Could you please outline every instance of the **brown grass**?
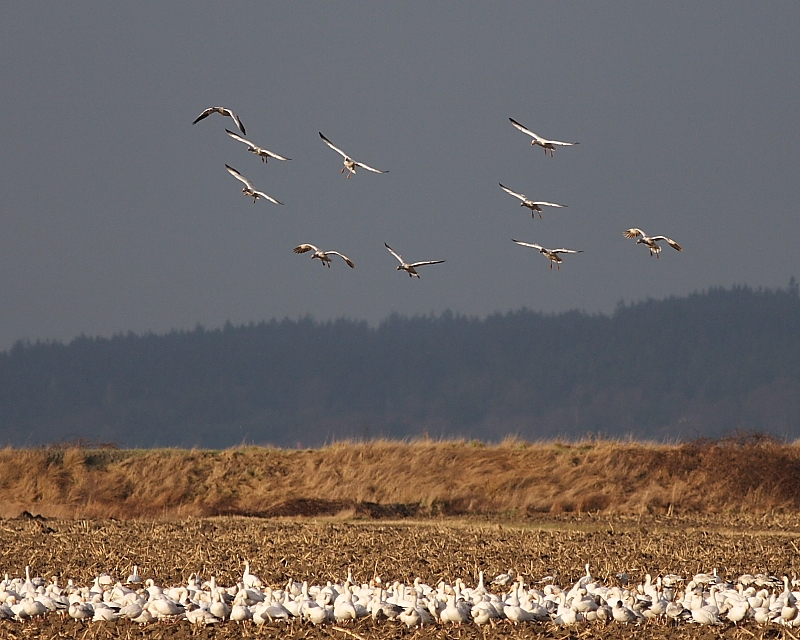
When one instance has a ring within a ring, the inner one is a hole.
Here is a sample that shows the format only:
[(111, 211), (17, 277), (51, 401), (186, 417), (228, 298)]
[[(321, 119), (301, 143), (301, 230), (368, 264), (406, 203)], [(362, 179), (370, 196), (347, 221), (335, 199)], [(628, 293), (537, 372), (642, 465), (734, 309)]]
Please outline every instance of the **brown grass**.
[(82, 448), (0, 449), (0, 516), (12, 517), (25, 510), (55, 518), (176, 518), (213, 515), (306, 516), (345, 514), (361, 517), (384, 518), (466, 515), (524, 519), (546, 513), (666, 514), (799, 512), (800, 508), (800, 446), (757, 436), (745, 437), (671, 445), (595, 440), (570, 443), (528, 443), (511, 439), (492, 447), (478, 442), (421, 440), (408, 443), (381, 441), (336, 444), (317, 450), (287, 450), (245, 446), (221, 451), (195, 450), (126, 450)]

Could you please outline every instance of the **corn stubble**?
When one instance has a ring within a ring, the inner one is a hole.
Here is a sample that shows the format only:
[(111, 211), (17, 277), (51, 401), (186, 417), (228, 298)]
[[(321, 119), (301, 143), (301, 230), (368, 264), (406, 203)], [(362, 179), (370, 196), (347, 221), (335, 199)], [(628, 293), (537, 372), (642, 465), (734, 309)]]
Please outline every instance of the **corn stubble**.
[[(627, 571), (633, 580), (641, 580), (645, 574), (675, 572), (686, 575), (716, 567), (720, 574), (735, 577), (742, 573), (793, 572), (798, 554), (796, 545), (800, 535), (796, 519), (790, 516), (736, 517), (720, 515), (691, 518), (654, 516), (580, 516), (574, 515), (544, 516), (536, 526), (495, 525), (458, 522), (392, 523), (258, 519), (231, 517), (152, 522), (9, 519), (1, 521), (0, 568), (16, 575), (24, 574), (24, 565), (30, 564), (37, 575), (73, 578), (84, 585), (104, 570), (122, 578), (137, 564), (143, 579), (150, 577), (160, 584), (184, 583), (191, 573), (198, 572), (207, 580), (213, 573), (223, 585), (238, 581), (246, 559), (254, 572), (276, 587), (290, 578), (318, 583), (343, 580), (351, 568), (358, 581), (368, 581), (377, 573), (385, 580), (410, 582), (417, 576), (431, 584), (460, 577), (474, 585), (479, 569), (491, 577), (512, 567), (532, 582), (553, 573), (562, 585), (572, 585), (590, 562), (593, 574), (611, 583), (618, 572)], [(578, 626), (570, 630), (549, 625), (516, 627), (504, 624), (488, 629), (431, 626), (409, 631), (398, 623), (373, 623), (368, 617), (347, 629), (366, 640), (392, 638), (665, 638), (726, 638), (780, 637), (781, 631), (759, 629), (752, 621), (743, 628), (727, 627), (716, 629), (687, 625), (676, 629), (650, 623), (641, 627), (623, 628), (615, 624)], [(198, 630), (185, 623), (139, 627), (128, 622), (84, 624), (51, 616), (45, 621), (25, 623), (0, 622), (0, 637), (75, 638), (331, 638), (351, 639), (331, 627), (312, 628), (296, 623), (289, 625), (239, 626), (233, 623)]]

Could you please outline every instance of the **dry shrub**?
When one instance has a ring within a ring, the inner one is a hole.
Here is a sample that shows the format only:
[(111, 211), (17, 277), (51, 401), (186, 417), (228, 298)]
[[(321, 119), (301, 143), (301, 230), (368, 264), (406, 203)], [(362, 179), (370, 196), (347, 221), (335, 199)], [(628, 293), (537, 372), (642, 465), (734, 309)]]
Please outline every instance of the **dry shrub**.
[(356, 443), (339, 443), (317, 450), (285, 450), (250, 446), (220, 451), (190, 450), (139, 450), (129, 451), (81, 448), (0, 450), (0, 515), (13, 516), (24, 510), (61, 517), (174, 517), (220, 515), (309, 516), (351, 513), (356, 517), (373, 518), (436, 515), (499, 515), (518, 518), (518, 514), (592, 512), (640, 514), (796, 511), (800, 508), (800, 447), (753, 435), (739, 435), (719, 441), (698, 440), (676, 445), (595, 440), (577, 442), (529, 443), (509, 439), (498, 445), (474, 446), (474, 442), (421, 440), (403, 443), (381, 440)]

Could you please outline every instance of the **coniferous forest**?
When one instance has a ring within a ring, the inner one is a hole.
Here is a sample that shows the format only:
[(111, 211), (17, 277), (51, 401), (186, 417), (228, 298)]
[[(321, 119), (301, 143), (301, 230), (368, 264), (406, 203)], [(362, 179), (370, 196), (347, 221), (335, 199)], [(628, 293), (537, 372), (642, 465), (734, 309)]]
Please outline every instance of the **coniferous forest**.
[(547, 314), (524, 310), (477, 319), (446, 313), (438, 317), (390, 317), (375, 328), (356, 321), (282, 320), (210, 330), (175, 331), (165, 335), (118, 335), (109, 339), (80, 337), (67, 344), (47, 342), (20, 343), (0, 355), (0, 444), (26, 446), (81, 440), (127, 447), (190, 446), (218, 448), (244, 443), (307, 447), (347, 438), (461, 437), (495, 441), (511, 435), (526, 439), (583, 437), (588, 434), (666, 440), (721, 436), (736, 430), (768, 432), (789, 439), (800, 437), (800, 297), (794, 280), (787, 289), (767, 290), (738, 287), (619, 306), (611, 316), (574, 312)]

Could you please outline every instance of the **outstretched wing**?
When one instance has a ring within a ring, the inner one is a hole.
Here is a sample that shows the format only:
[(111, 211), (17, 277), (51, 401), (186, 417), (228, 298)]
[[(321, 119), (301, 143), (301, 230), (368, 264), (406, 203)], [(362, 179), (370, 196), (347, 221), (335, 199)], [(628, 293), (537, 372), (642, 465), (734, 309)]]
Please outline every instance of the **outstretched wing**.
[(349, 156), (330, 142), (320, 131), (319, 134), (323, 141), (331, 148), (341, 155), (347, 160)]
[(499, 185), (504, 191), (513, 196), (523, 201), (527, 201), (527, 197), (523, 194), (517, 193), (511, 190), (505, 186), (501, 183), (499, 183)]
[(514, 118), (509, 118), (510, 121), (516, 128), (530, 136), (536, 140), (541, 142), (545, 142), (545, 140), (513, 119)]
[(647, 237), (642, 230), (637, 228), (632, 228), (623, 232), (623, 236), (627, 238), (636, 238), (640, 236)]
[(444, 263), (446, 261), (442, 260), (439, 260), (435, 261), (425, 261), (413, 263), (409, 265), (409, 267), (414, 268), (427, 265)]
[(378, 170), (358, 161), (353, 161), (355, 165), (372, 172), (379, 173), (388, 173), (388, 171), (382, 170)]
[(554, 140), (545, 140), (545, 142), (552, 145), (561, 146), (573, 146), (579, 144), (578, 142), (566, 142)]
[(389, 252), (402, 264), (404, 264), (404, 263), (400, 255), (393, 250), (387, 243), (384, 243)]
[(325, 253), (336, 255), (342, 258), (347, 264), (350, 268), (355, 268), (355, 265), (352, 260), (351, 260), (346, 256), (336, 251), (328, 251)]
[(227, 129), (225, 129), (227, 134), (234, 139), (254, 148), (256, 146), (252, 142), (235, 133), (234, 133)]
[(195, 124), (201, 120), (207, 117), (212, 113), (216, 112), (216, 108), (215, 107), (211, 107), (206, 109), (194, 120), (192, 124), (194, 125)]
[(559, 248), (557, 249), (552, 249), (551, 248), (550, 253), (559, 254), (557, 253), (570, 254), (574, 254), (584, 252), (581, 250), (572, 250), (564, 248)]
[(234, 168), (226, 164), (225, 166), (229, 173), (242, 182), (250, 189), (254, 189), (254, 188), (251, 182)]
[(543, 250), (543, 247), (537, 244), (533, 243), (528, 243), (512, 239), (512, 243), (513, 242), (519, 245), (534, 248), (538, 250)]
[(532, 204), (540, 206), (547, 206), (557, 208), (566, 208), (566, 205), (541, 201), (537, 201), (532, 203)]
[(282, 203), (265, 193), (260, 191), (255, 191), (254, 189), (254, 193), (258, 196), (266, 199), (275, 204), (282, 205), (284, 204)]
[(223, 113), (228, 116), (232, 118), (237, 127), (242, 133), (246, 135), (246, 131), (240, 119), (236, 113), (229, 109), (223, 107)]
[(279, 160), (284, 161), (291, 160), (290, 158), (284, 157), (265, 149), (260, 149), (261, 151), (270, 157)]
[(304, 243), (294, 248), (293, 251), (298, 254), (304, 253), (310, 251), (315, 251), (319, 250), (315, 246), (310, 244)]
[(671, 239), (664, 236), (653, 236), (651, 239), (654, 241), (662, 240), (667, 242), (670, 246), (678, 251), (682, 251), (682, 247), (678, 243)]

